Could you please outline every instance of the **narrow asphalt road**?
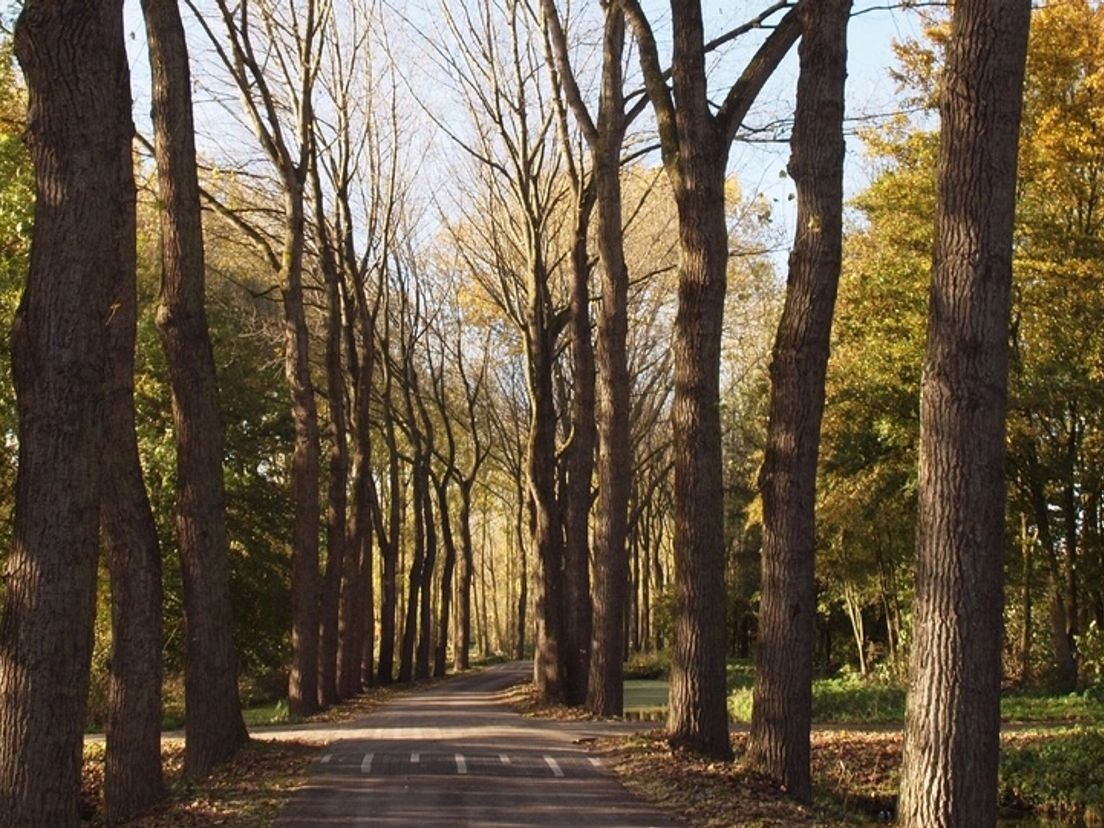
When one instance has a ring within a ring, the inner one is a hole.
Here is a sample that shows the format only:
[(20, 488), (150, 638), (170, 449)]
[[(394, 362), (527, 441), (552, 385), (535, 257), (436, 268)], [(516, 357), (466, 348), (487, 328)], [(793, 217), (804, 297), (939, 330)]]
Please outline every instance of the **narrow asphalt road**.
[(312, 828), (361, 825), (429, 828), (450, 826), (492, 826), (508, 828), (535, 826), (602, 826), (622, 828), (673, 828), (674, 824), (663, 814), (637, 800), (578, 742), (587, 735), (586, 723), (563, 723), (523, 718), (498, 700), (498, 692), (527, 676), (526, 664), (508, 664), (442, 683), (422, 693), (399, 698), (357, 724), (357, 737), (329, 743), (314, 766), (307, 786), (296, 792), (274, 825), (284, 828)]

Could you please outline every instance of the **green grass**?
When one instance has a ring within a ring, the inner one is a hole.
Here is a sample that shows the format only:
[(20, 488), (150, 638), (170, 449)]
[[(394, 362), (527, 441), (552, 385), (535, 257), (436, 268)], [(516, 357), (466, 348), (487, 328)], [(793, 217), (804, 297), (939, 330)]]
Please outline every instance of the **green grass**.
[(667, 681), (650, 679), (633, 679), (624, 681), (624, 705), (626, 710), (639, 711), (652, 711), (667, 708), (669, 689)]
[(1073, 820), (1083, 819), (1086, 824), (1099, 825), (1104, 815), (1104, 729), (1079, 727), (1060, 731), (1050, 730), (1023, 734), (1017, 743), (1003, 746), (1000, 764), (1001, 800), (1039, 814)]
[(1077, 693), (1065, 695), (1048, 694), (1038, 691), (1016, 691), (1003, 695), (1002, 700), (1002, 717), (1003, 721), (1024, 722), (1058, 721), (1070, 723), (1095, 724), (1104, 723), (1104, 703), (1089, 696)]
[(296, 717), (290, 716), (287, 698), (256, 704), (243, 710), (243, 717), (247, 726), (251, 727), (255, 726), (285, 724), (294, 724), (300, 720)]
[[(906, 692), (903, 687), (890, 683), (863, 679), (857, 675), (833, 678), (818, 678), (813, 683), (813, 722), (820, 724), (899, 724), (904, 718)], [(1036, 691), (1012, 691), (1002, 696), (1002, 720), (1006, 722), (1046, 722), (1066, 724), (1104, 724), (1104, 703), (1082, 694), (1057, 695)], [(649, 711), (665, 708), (667, 703), (667, 661), (661, 656), (639, 657), (626, 666), (625, 709), (632, 712)], [(727, 667), (728, 706), (731, 720), (745, 723), (750, 722), (754, 676), (754, 666), (746, 661), (729, 660)]]
[[(242, 710), (243, 718), (248, 727), (283, 724), (293, 724), (302, 720), (289, 715), (287, 698), (257, 702)], [(185, 718), (182, 704), (178, 704), (166, 700), (162, 721), (162, 731), (182, 730), (184, 726)]]

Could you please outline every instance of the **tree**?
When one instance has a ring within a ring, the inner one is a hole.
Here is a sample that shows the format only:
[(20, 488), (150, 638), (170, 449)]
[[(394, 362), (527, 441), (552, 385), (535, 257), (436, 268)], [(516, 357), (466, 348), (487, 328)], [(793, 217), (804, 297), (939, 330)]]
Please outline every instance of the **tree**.
[(27, 285), (12, 333), (13, 369), (20, 423), (14, 540), (6, 571), (7, 587), (0, 616), (0, 812), (12, 828), (77, 825), (83, 726), (89, 677), (99, 536), (105, 401), (105, 369), (114, 275), (122, 263), (121, 251), (134, 246), (132, 196), (126, 189), (133, 132), (121, 2), (43, 2), (31, 0), (25, 4), (16, 26), (15, 48), (28, 88), (28, 144), (35, 167), (36, 208)]
[(1024, 0), (962, 0), (954, 7), (946, 66), (940, 90), (941, 137), (936, 238), (921, 405), (916, 611), (901, 786), (900, 817), (906, 826), (974, 826), (996, 824), (1004, 529), (1005, 451), (1012, 232), (1015, 207), (1016, 160), (1030, 4)]
[(230, 590), (230, 571), (223, 472), (223, 444), (216, 370), (207, 318), (205, 288), (206, 271), (194, 137), (190, 71), (184, 30), (176, 0), (145, 0), (143, 6), (153, 79), (153, 114), (161, 215), (161, 294), (157, 317), (172, 387), (177, 459), (176, 534), (184, 586), (184, 608), (186, 628), (185, 667), (185, 774), (193, 779), (206, 775), (214, 765), (231, 757), (248, 738), (240, 710)]
[[(796, 11), (791, 9), (771, 31), (714, 114), (707, 91), (706, 48), (701, 6), (697, 0), (672, 0), (673, 54), (669, 88), (652, 29), (637, 0), (619, 0), (636, 38), (647, 92), (657, 117), (662, 158), (677, 204), (680, 257), (678, 283), (679, 304), (673, 341), (675, 392), (673, 405), (675, 554), (675, 637), (672, 658), (668, 737), (673, 745), (716, 757), (731, 758), (725, 688), (724, 555), (719, 388), (720, 341), (729, 250), (725, 217), (725, 170), (731, 142), (760, 90), (798, 37), (800, 26)], [(761, 25), (766, 17), (788, 5), (780, 1), (750, 23), (725, 36), (725, 41)]]
[(161, 552), (156, 527), (142, 473), (135, 424), (135, 346), (137, 323), (136, 201), (132, 151), (127, 145), (111, 161), (116, 168), (119, 220), (125, 223), (119, 231), (117, 259), (114, 266), (105, 371), (106, 409), (104, 427), (100, 517), (111, 582), (112, 646), (110, 661), (104, 785), (105, 817), (110, 824), (120, 823), (155, 804), (164, 793), (161, 766), (162, 606)]
[(517, 328), (525, 350), (530, 423), (526, 440), (525, 471), (532, 515), (530, 538), (539, 566), (535, 581), (537, 626), (534, 677), (539, 694), (547, 701), (562, 701), (566, 690), (563, 509), (558, 493), (557, 402), (553, 382), (559, 339), (569, 317), (559, 305), (554, 288), (559, 259), (555, 246), (555, 226), (564, 189), (557, 160), (547, 141), (554, 120), (539, 81), (542, 58), (532, 37), (525, 38), (531, 22), (522, 3), (510, 0), (499, 7), (484, 1), (471, 26), (449, 10), (444, 15), (459, 54), (441, 56), (459, 80), (476, 136), (470, 141), (458, 138), (458, 146), (479, 164), (485, 187), (485, 226), (471, 228), (481, 235), (475, 270), (484, 274), (488, 290)]
[[(189, 1), (241, 95), (246, 116), (265, 155), (278, 176), (283, 198), (283, 235), (280, 257), (266, 244), (268, 257), (280, 280), (285, 318), (285, 372), (292, 395), (292, 412), (295, 430), (291, 486), (295, 517), (293, 544), (292, 629), (293, 660), (289, 683), (289, 706), (295, 715), (307, 715), (318, 710), (319, 617), (320, 438), (316, 397), (310, 362), (310, 339), (303, 293), (303, 278), (306, 237), (306, 193), (314, 119), (312, 98), (320, 64), (316, 50), (330, 7), (309, 0), (304, 10), (267, 3), (258, 13), (266, 41), (255, 45), (249, 7), (242, 7), (239, 14), (222, 0), (216, 5), (230, 43), (226, 47)], [(273, 91), (276, 82), (291, 101), (291, 124), (286, 122), (288, 108)], [(269, 78), (273, 70), (279, 75), (275, 83)]]
[(587, 189), (598, 213), (597, 240), (602, 269), (602, 299), (598, 321), (597, 351), (599, 364), (597, 405), (598, 471), (598, 506), (595, 530), (594, 571), (594, 619), (586, 699), (589, 710), (600, 715), (621, 715), (623, 704), (624, 619), (628, 578), (627, 527), (632, 457), (629, 426), (631, 385), (626, 356), (628, 276), (624, 253), (620, 156), (628, 123), (636, 116), (626, 113), (623, 87), (624, 13), (615, 2), (604, 3), (604, 18), (601, 89), (597, 119), (592, 116), (583, 100), (569, 60), (567, 39), (554, 2), (544, 0), (542, 7), (555, 62), (568, 101), (590, 153), (592, 181)]
[(786, 299), (772, 356), (770, 418), (760, 484), (763, 501), (763, 567), (756, 655), (756, 672), (749, 758), (753, 766), (782, 785), (791, 796), (802, 801), (811, 801), (810, 741), (813, 665), (817, 603), (815, 576), (815, 485), (829, 339), (841, 264), (844, 138), (843, 131), (846, 37), (851, 0), (828, 0), (801, 5), (800, 68), (789, 171), (797, 190), (797, 232), (790, 257)]

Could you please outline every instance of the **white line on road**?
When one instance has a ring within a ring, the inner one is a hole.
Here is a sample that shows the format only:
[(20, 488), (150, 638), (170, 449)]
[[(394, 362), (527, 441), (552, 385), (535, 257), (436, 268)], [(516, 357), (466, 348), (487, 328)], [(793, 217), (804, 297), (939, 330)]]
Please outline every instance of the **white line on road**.
[(361, 769), (362, 773), (367, 774), (371, 773), (372, 762), (374, 757), (374, 753), (367, 753), (363, 758), (361, 765)]
[(499, 757), (502, 764), (510, 764), (511, 762), (510, 758), (505, 754), (499, 754)]
[(557, 762), (553, 757), (547, 755), (543, 757), (555, 777), (563, 777), (564, 773)]
[(458, 774), (467, 774), (467, 769), (465, 757), (461, 754), (455, 754), (455, 760)]
[(321, 757), (321, 763), (325, 764), (330, 762), (332, 758), (332, 754), (327, 753)]
[(602, 763), (600, 759), (593, 757), (592, 756), (589, 760), (592, 765), (596, 767), (600, 767)]
[(410, 756), (410, 761), (412, 764), (416, 764), (420, 763), (420, 754), (416, 752), (412, 752)]

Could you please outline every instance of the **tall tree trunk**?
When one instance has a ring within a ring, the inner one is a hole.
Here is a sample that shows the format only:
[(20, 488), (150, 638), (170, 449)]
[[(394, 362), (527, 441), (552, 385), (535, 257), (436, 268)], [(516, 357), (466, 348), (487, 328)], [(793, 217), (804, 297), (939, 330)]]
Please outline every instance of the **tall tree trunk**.
[(1074, 663), (1074, 674), (1076, 678), (1078, 656), (1075, 642), (1079, 631), (1079, 557), (1080, 553), (1079, 532), (1081, 527), (1079, 504), (1077, 472), (1077, 462), (1079, 451), (1079, 430), (1076, 404), (1071, 401), (1068, 406), (1069, 426), (1064, 467), (1065, 477), (1063, 489), (1063, 506), (1065, 531), (1067, 616), (1066, 635)]
[(1054, 655), (1058, 688), (1064, 692), (1071, 692), (1076, 688), (1077, 676), (1077, 667), (1071, 642), (1067, 634), (1067, 608), (1064, 594), (1065, 586), (1050, 524), (1049, 504), (1046, 497), (1041, 470), (1037, 462), (1033, 461), (1028, 484), (1035, 518), (1039, 533), (1039, 541), (1045, 554), (1049, 572), (1048, 618)]
[(418, 610), (419, 628), (415, 662), (415, 679), (429, 679), (433, 625), (432, 601), (433, 593), (433, 578), (438, 548), (433, 508), (433, 490), (429, 470), (430, 459), (428, 454), (425, 460), (425, 475), (421, 503), (415, 505), (422, 510), (425, 539), (425, 552), (421, 569), (420, 581), (421, 585)]
[(295, 432), (291, 479), (294, 515), (292, 585), (292, 662), (289, 683), (289, 709), (296, 716), (307, 716), (319, 708), (319, 598), (320, 451), (319, 430), (314, 387), (310, 372), (309, 339), (303, 296), (304, 203), (302, 182), (285, 175), (285, 239), (281, 270), (285, 332), (285, 373), (291, 391), (292, 417)]
[[(452, 610), (453, 585), (457, 556), (457, 551), (451, 524), (447, 475), (443, 474), (437, 486), (437, 491), (442, 538), (445, 551), (442, 573), (433, 674), (438, 677), (446, 675), (447, 646), (449, 641), (449, 623)], [(454, 662), (458, 659), (454, 654)]]
[(602, 88), (595, 143), (591, 148), (597, 200), (597, 244), (602, 267), (602, 298), (598, 321), (598, 493), (594, 562), (594, 630), (587, 701), (588, 710), (600, 716), (620, 716), (623, 711), (623, 620), (628, 590), (627, 527), (632, 468), (630, 413), (631, 381), (628, 370), (626, 347), (628, 318), (628, 271), (624, 255), (620, 176), (620, 154), (625, 128), (622, 69), (625, 34), (624, 15), (614, 2), (607, 4), (604, 35)]
[(534, 683), (538, 693), (544, 702), (563, 702), (565, 689), (564, 614), (563, 573), (564, 553), (556, 485), (557, 464), (555, 438), (556, 422), (552, 381), (553, 345), (548, 327), (547, 286), (538, 275), (530, 280), (530, 303), (527, 338), (530, 405), (530, 420), (526, 459), (527, 483), (532, 510), (531, 541), (538, 567), (535, 580), (537, 633), (534, 660)]
[(341, 598), (341, 645), (338, 664), (339, 689), (343, 697), (348, 698), (361, 691), (366, 679), (368, 685), (374, 684), (374, 588), (372, 544), (375, 498), (371, 461), (371, 423), (370, 402), (372, 373), (374, 368), (373, 333), (371, 324), (362, 325), (360, 344), (356, 361), (354, 404), (353, 518), (347, 548)]
[(132, 243), (133, 217), (126, 216), (127, 195), (116, 161), (129, 150), (133, 133), (121, 3), (27, 0), (17, 23), (13, 45), (26, 79), (29, 100), (27, 142), (35, 168), (35, 217), (27, 282), (12, 331), (12, 365), (19, 417), (19, 450), (13, 545), (5, 571), (6, 587), (0, 619), (0, 810), (6, 827), (78, 826), (82, 742), (92, 645), (99, 536), (103, 442), (105, 360), (111, 294), (121, 246)]
[(176, 0), (148, 0), (143, 5), (153, 78), (153, 116), (161, 214), (162, 281), (157, 320), (172, 388), (177, 455), (176, 533), (184, 588), (185, 642), (185, 773), (190, 779), (205, 776), (214, 765), (231, 757), (248, 738), (240, 710), (229, 582), (229, 548), (226, 529), (222, 439), (216, 370), (205, 309), (205, 264), (195, 151), (189, 64), (184, 31)]
[[(519, 589), (514, 617), (514, 658), (518, 660), (525, 659), (528, 598), (528, 555), (521, 528), (521, 519), (519, 515), (517, 527), (518, 544), (517, 548), (519, 567)], [(532, 512), (532, 505), (530, 500), (525, 508)], [(484, 545), (483, 552), (487, 551)], [(519, 486), (519, 497), (521, 491)]]
[(342, 308), (339, 271), (326, 223), (322, 189), (316, 159), (311, 172), (314, 194), (315, 222), (321, 267), (325, 283), (327, 318), (326, 341), (326, 369), (331, 435), (326, 523), (327, 554), (320, 610), (321, 617), (320, 666), (320, 702), (328, 707), (341, 699), (338, 683), (339, 635), (342, 583), (345, 566), (347, 527), (348, 452), (342, 361)]
[(1022, 565), (1021, 610), (1023, 618), (1019, 651), (1020, 667), (1020, 683), (1025, 686), (1030, 684), (1032, 677), (1032, 662), (1031, 658), (1033, 630), (1032, 559), (1037, 537), (1029, 534), (1027, 527), (1027, 516), (1021, 512), (1021, 543)]
[(388, 479), (389, 483), (388, 522), (387, 532), (383, 527), (381, 514), (377, 530), (380, 540), (380, 549), (382, 561), (381, 584), (380, 639), (378, 682), (386, 686), (394, 681), (394, 657), (398, 603), (398, 573), (402, 492), (394, 420), (390, 399), (391, 385), (388, 380), (383, 403), (384, 436), (388, 452)]
[(589, 221), (594, 202), (593, 187), (583, 187), (577, 204), (571, 262), (571, 340), (573, 395), (571, 402), (571, 445), (566, 459), (564, 573), (564, 662), (565, 670), (564, 701), (570, 705), (582, 705), (586, 699), (591, 646), (592, 618), (590, 579), (590, 522), (591, 490), (597, 434), (595, 419), (595, 374), (594, 351), (591, 339), (589, 276), (591, 271), (587, 240)]
[[(676, 195), (679, 220), (679, 299), (673, 346), (675, 389), (672, 417), (673, 430), (675, 555), (674, 562), (675, 616), (669, 715), (667, 725), (668, 739), (676, 746), (719, 758), (730, 758), (725, 680), (725, 610), (721, 448), (719, 397), (720, 338), (728, 254), (724, 204), (724, 165), (716, 134), (685, 117), (680, 122), (684, 160)], [(676, 41), (687, 36), (684, 23), (675, 32)]]
[(474, 575), (474, 551), (471, 527), (472, 484), (466, 480), (461, 486), (461, 503), (459, 521), (462, 551), (458, 601), (456, 670), (465, 670), (469, 668), (469, 653), (471, 645), (472, 623), (472, 583)]
[(1030, 0), (959, 0), (954, 8), (942, 86), (939, 197), (926, 355), (922, 388), (915, 619), (898, 818), (909, 828), (989, 826), (996, 824), (1004, 545), (1005, 451), (1011, 263), (1018, 135), (1030, 8)]
[[(154, 805), (164, 794), (161, 764), (162, 593), (160, 548), (155, 523), (142, 475), (135, 426), (134, 395), (134, 359), (137, 319), (135, 193), (131, 146), (121, 146), (115, 158), (103, 160), (115, 165), (119, 198), (115, 208), (122, 223), (108, 331), (103, 477), (101, 491), (101, 520), (111, 580), (112, 647), (109, 676), (104, 783), (105, 818), (108, 824), (119, 824)], [(130, 107), (119, 112), (120, 124), (129, 123)]]
[(414, 540), (414, 551), (409, 570), (407, 595), (400, 653), (399, 682), (410, 682), (414, 676), (414, 666), (418, 613), (418, 599), (420, 590), (425, 586), (422, 579), (426, 551), (423, 503), (428, 482), (428, 472), (423, 468), (427, 460), (421, 454), (420, 449), (415, 448), (412, 476), (412, 493)]
[(790, 258), (786, 298), (770, 366), (772, 388), (766, 450), (759, 482), (763, 500), (763, 565), (754, 697), (749, 754), (751, 764), (800, 801), (811, 801), (810, 738), (816, 612), (815, 555), (815, 485), (829, 339), (840, 272), (842, 239), (843, 118), (846, 69), (846, 31), (851, 0), (827, 0), (802, 6), (800, 67), (789, 170), (798, 194), (797, 232)]

